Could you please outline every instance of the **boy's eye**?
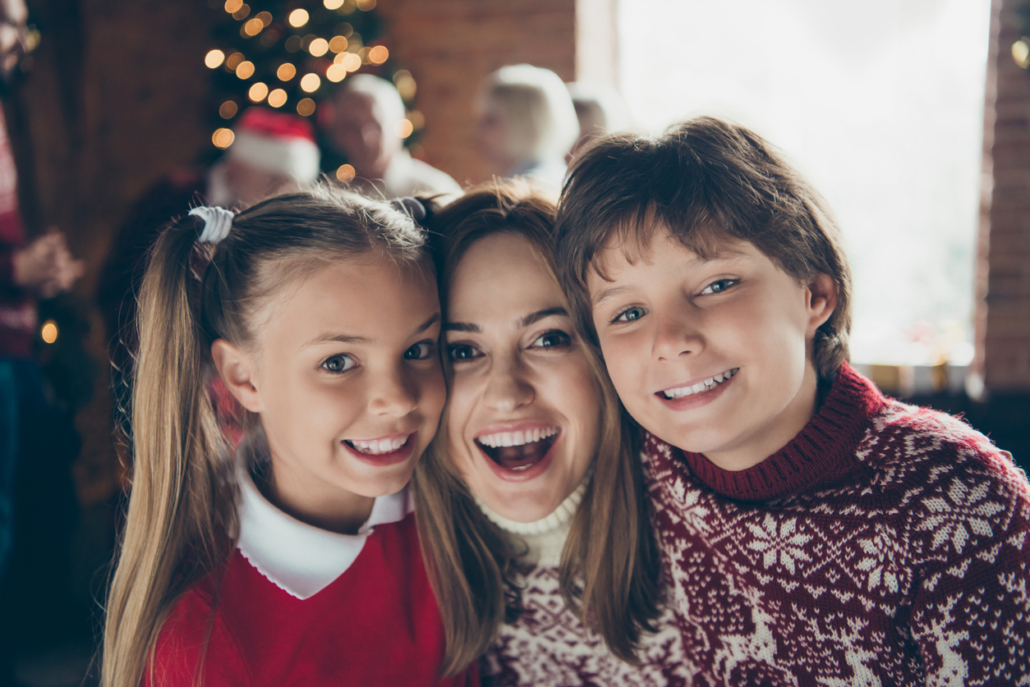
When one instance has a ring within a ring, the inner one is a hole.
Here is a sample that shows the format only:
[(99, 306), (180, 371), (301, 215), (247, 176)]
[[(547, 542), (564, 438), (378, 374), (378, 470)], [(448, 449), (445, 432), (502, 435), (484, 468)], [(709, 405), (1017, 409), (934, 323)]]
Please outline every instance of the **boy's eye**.
[(627, 309), (618, 314), (612, 321), (613, 323), (618, 322), (629, 322), (640, 319), (642, 317), (646, 314), (646, 310), (643, 307), (635, 306)]
[(424, 360), (429, 358), (432, 354), (434, 350), (434, 344), (430, 341), (424, 341), (416, 344), (407, 349), (403, 356), (405, 360)]
[(542, 348), (565, 347), (569, 346), (572, 342), (571, 336), (560, 330), (551, 330), (536, 338), (530, 346), (530, 348)]
[(330, 372), (337, 373), (345, 372), (353, 368), (357, 364), (349, 355), (341, 354), (332, 356), (323, 362), (321, 367)]
[(701, 295), (709, 295), (722, 292), (735, 285), (740, 280), (734, 279), (720, 279), (710, 284), (701, 291)]
[(457, 363), (469, 361), (481, 357), (482, 353), (472, 345), (458, 343), (460, 344), (453, 344), (448, 346), (448, 355), (450, 360)]

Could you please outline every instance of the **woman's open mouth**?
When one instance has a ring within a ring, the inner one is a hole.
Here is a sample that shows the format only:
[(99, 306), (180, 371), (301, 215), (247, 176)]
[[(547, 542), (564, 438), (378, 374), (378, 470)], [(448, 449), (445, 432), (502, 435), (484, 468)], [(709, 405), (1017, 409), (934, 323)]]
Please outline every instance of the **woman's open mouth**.
[(537, 464), (545, 458), (560, 434), (560, 428), (554, 426), (514, 431), (493, 432), (476, 437), (475, 441), (478, 447), (489, 459), (502, 468), (515, 472), (525, 471)]

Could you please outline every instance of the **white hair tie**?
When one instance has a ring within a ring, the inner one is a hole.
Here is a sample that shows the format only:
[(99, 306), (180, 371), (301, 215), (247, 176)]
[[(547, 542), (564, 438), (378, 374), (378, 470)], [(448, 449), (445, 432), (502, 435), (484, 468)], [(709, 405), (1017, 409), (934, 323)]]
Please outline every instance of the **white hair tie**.
[(219, 243), (229, 234), (235, 214), (231, 211), (220, 207), (201, 206), (192, 209), (188, 214), (192, 216), (197, 216), (203, 219), (205, 223), (203, 231), (196, 240), (200, 242)]

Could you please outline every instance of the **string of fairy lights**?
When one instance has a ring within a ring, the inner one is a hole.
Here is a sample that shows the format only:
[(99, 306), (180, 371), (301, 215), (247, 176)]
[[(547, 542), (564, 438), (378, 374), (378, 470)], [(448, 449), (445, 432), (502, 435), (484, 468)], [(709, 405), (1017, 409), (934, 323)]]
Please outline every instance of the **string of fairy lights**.
[[(215, 44), (204, 56), (204, 64), (211, 72), (214, 98), (212, 109), (217, 111), (211, 142), (218, 149), (228, 148), (233, 142), (232, 122), (248, 105), (263, 105), (276, 109), (291, 109), (301, 116), (311, 117), (317, 113), (320, 99), (325, 99), (347, 76), (359, 71), (373, 73), (393, 81), (409, 110), (399, 132), (407, 140), (424, 127), (424, 116), (410, 108), (418, 86), (409, 71), (395, 67), (382, 33), (381, 23), (374, 11), (376, 0), (324, 0), (320, 3), (294, 0), (248, 4), (243, 0), (211, 0), (214, 9), (224, 13), (213, 31)], [(330, 154), (323, 165), (344, 181), (350, 165), (339, 165)]]

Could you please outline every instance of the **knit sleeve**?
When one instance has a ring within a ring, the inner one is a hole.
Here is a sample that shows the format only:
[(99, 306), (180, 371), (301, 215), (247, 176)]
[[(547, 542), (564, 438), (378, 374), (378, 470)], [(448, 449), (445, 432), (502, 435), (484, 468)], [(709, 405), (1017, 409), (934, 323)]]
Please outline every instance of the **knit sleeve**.
[(163, 627), (156, 645), (152, 664), (147, 667), (143, 679), (143, 687), (195, 687), (199, 670), (203, 677), (200, 683), (205, 687), (244, 687), (254, 683), (237, 643), (221, 616), (199, 593), (188, 592), (174, 607)]
[(911, 631), (920, 651), (928, 685), (1003, 685), (1030, 684), (1030, 488), (1025, 475), (1012, 463), (1011, 456), (994, 448), (983, 436), (968, 436), (952, 457), (939, 461), (927, 477), (931, 487), (920, 495), (907, 529), (918, 558), (919, 574), (911, 614)]

